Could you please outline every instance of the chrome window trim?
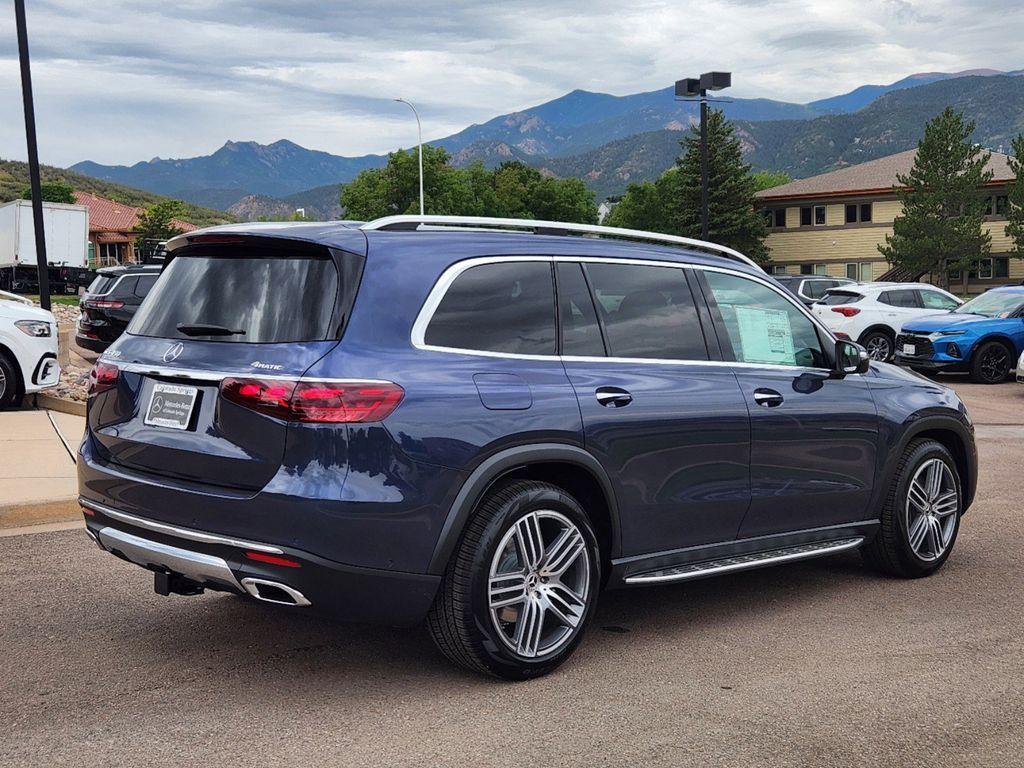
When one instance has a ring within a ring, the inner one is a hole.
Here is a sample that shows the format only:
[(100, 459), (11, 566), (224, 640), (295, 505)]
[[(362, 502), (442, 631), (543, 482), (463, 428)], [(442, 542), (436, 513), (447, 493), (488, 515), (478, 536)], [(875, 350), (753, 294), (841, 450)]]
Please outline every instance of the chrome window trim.
[(209, 533), (158, 522), (119, 511), (108, 506), (85, 498), (80, 496), (78, 500), (80, 505), (122, 522), (156, 532), (165, 534), (179, 538), (211, 544), (217, 544), (274, 554), (284, 554), (284, 550), (271, 545)]
[(761, 276), (719, 266), (624, 257), (511, 255), (476, 257), (463, 260), (451, 265), (442, 273), (429, 293), (412, 326), (411, 343), (414, 348), (424, 351), (480, 357), (540, 361), (591, 362), (610, 362), (619, 364), (684, 365), (770, 369), (788, 371), (831, 372), (826, 368), (726, 361), (639, 358), (601, 356), (536, 355), (456, 348), (426, 344), (425, 339), (426, 329), (449, 288), (462, 273), (473, 267), (490, 264), (516, 262), (587, 263), (623, 264), (718, 272), (751, 280), (767, 287), (795, 307), (835, 344), (837, 338), (799, 299), (773, 284), (769, 275)]

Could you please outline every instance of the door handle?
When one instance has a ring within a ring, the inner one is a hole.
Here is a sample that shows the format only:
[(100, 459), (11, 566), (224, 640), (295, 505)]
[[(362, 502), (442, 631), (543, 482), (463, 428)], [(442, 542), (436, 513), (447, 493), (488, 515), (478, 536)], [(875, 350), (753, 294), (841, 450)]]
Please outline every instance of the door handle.
[(754, 391), (754, 400), (758, 405), (769, 408), (776, 407), (782, 404), (784, 400), (783, 396), (778, 392), (774, 390), (765, 388), (759, 388)]
[(621, 388), (608, 386), (596, 388), (595, 396), (599, 404), (603, 406), (616, 408), (625, 406), (632, 402), (632, 395), (627, 391)]

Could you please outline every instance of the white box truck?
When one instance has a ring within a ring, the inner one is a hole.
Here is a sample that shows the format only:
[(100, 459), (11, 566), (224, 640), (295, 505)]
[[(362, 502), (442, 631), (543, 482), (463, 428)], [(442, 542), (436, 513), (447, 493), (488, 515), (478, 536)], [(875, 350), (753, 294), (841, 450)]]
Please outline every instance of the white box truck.
[[(88, 283), (88, 207), (80, 205), (43, 202), (43, 218), (47, 258), (52, 292), (77, 293), (79, 284)], [(33, 214), (31, 201), (17, 200), (0, 205), (0, 289), (25, 293), (39, 293)]]

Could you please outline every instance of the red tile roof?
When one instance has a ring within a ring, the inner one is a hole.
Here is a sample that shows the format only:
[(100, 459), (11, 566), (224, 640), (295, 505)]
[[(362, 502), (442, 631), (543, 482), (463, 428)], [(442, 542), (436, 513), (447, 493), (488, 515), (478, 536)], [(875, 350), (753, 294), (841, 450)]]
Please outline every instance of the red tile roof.
[[(144, 209), (123, 204), (89, 193), (75, 191), (74, 196), (77, 204), (87, 206), (89, 210), (89, 233), (100, 232), (129, 232), (138, 224), (139, 215)], [(173, 218), (172, 224), (184, 232), (192, 231), (198, 228), (194, 224)]]

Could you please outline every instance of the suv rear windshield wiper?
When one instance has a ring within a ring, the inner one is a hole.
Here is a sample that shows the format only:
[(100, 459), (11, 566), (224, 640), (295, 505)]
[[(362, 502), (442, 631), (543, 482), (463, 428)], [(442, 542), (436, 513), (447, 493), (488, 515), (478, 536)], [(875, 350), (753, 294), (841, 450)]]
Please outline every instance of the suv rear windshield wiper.
[(176, 327), (178, 331), (189, 336), (216, 336), (245, 335), (245, 331), (232, 329), (220, 325), (196, 323), (198, 324), (179, 323)]

